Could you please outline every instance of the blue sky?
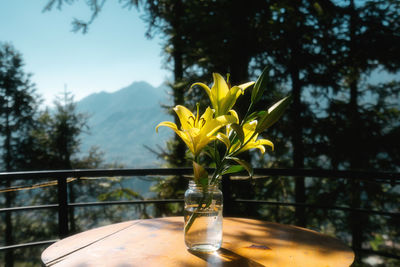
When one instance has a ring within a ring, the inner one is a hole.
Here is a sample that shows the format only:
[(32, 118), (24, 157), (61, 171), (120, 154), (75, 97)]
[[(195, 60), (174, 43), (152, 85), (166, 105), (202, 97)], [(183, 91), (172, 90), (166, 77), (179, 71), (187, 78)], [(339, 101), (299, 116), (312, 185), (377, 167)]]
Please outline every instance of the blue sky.
[(86, 20), (90, 17), (90, 11), (83, 1), (78, 1), (72, 5), (64, 5), (62, 10), (54, 9), (49, 12), (41, 12), (48, 0), (35, 1), (25, 0), (0, 0), (0, 42), (10, 42), (22, 55), (25, 62), (25, 71), (33, 74), (32, 81), (36, 83), (37, 91), (45, 100), (45, 104), (51, 105), (55, 97), (63, 92), (65, 87), (75, 96), (75, 100), (79, 100), (92, 93), (103, 91), (112, 92), (128, 85), (135, 81), (146, 81), (156, 87), (169, 78), (169, 73), (161, 68), (162, 62), (160, 38), (155, 38), (150, 40), (145, 38), (146, 26), (137, 10), (124, 8), (116, 1), (107, 1), (103, 10), (91, 26), (87, 34), (73, 33), (71, 23), (74, 18)]

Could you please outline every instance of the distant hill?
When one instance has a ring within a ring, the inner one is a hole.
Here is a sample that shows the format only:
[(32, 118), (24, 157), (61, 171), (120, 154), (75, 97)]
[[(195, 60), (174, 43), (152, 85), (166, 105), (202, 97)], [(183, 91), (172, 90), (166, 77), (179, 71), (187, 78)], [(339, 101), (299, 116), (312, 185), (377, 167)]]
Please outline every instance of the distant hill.
[(107, 162), (116, 162), (124, 164), (125, 167), (159, 167), (160, 163), (156, 156), (145, 148), (144, 145), (154, 148), (158, 145), (164, 147), (166, 142), (172, 135), (172, 131), (163, 130), (156, 134), (155, 127), (159, 122), (167, 120), (173, 121), (172, 116), (167, 114), (161, 106), (163, 104), (169, 104), (167, 97), (166, 88), (162, 86), (155, 88), (149, 84), (144, 82), (134, 82), (129, 86), (112, 93), (101, 92), (90, 95), (78, 102), (77, 107), (78, 112), (86, 113), (90, 116), (88, 122), (90, 129), (90, 134), (82, 134), (82, 146), (81, 152), (86, 153), (91, 146), (98, 146), (105, 154), (105, 158)]

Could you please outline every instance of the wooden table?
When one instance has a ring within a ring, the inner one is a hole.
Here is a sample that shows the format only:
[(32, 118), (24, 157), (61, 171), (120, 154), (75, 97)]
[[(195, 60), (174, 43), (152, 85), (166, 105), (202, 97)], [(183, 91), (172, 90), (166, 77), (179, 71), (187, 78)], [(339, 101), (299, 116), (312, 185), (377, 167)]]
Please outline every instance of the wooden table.
[(73, 267), (105, 266), (109, 267), (154, 266), (190, 266), (266, 266), (270, 267), (275, 266), (323, 267), (330, 266), (348, 266), (355, 260), (353, 251), (337, 239), (303, 228), (256, 220), (236, 218), (224, 218), (223, 225), (224, 232), (222, 248), (216, 252), (210, 253), (191, 252), (186, 249), (183, 239), (183, 217), (169, 217), (167, 218), (129, 221), (98, 228), (75, 235), (59, 241), (47, 248), (42, 254), (42, 260), (45, 265), (59, 267), (64, 266)]

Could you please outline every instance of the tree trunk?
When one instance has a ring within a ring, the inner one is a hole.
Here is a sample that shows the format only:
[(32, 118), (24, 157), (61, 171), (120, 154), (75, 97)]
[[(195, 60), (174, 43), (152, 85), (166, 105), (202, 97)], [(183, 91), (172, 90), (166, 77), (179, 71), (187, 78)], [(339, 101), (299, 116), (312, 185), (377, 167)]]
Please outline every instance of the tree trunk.
[[(249, 76), (248, 69), (250, 60), (249, 39), (248, 18), (250, 15), (249, 7), (239, 0), (233, 0), (229, 6), (230, 17), (231, 21), (230, 21), (232, 29), (235, 29), (230, 37), (227, 54), (227, 72), (230, 73), (230, 80), (232, 85), (235, 85), (248, 82)], [(239, 98), (235, 106), (235, 110), (239, 113), (239, 117), (243, 117), (246, 112), (250, 101), (250, 94), (248, 93)]]
[[(172, 56), (174, 63), (174, 81), (173, 92), (174, 106), (179, 105), (184, 105), (184, 86), (182, 86), (183, 78), (183, 46), (182, 33), (180, 19), (183, 13), (182, 0), (175, 0), (173, 8), (173, 14), (175, 14), (175, 19), (171, 23), (171, 25), (174, 30), (175, 35), (172, 38), (173, 49)], [(180, 139), (178, 135), (175, 135), (175, 139), (176, 145), (173, 152), (174, 158), (174, 162), (171, 163), (177, 167), (183, 167), (185, 160), (185, 155), (186, 147), (182, 140)], [(174, 118), (176, 124), (179, 125), (179, 118), (175, 113)]]
[[(357, 16), (355, 8), (354, 0), (351, 0), (349, 5), (350, 11), (350, 40), (349, 62), (350, 66), (349, 77), (348, 76), (350, 91), (349, 112), (351, 125), (349, 127), (349, 142), (350, 168), (353, 170), (358, 170), (362, 168), (363, 164), (361, 156), (359, 153), (362, 149), (362, 141), (360, 138), (360, 120), (358, 103), (358, 99), (359, 91), (358, 93), (359, 73), (358, 67), (356, 64), (356, 58), (355, 54), (357, 50), (355, 37), (356, 39)], [(352, 246), (356, 249), (360, 249), (362, 244), (362, 225), (361, 214), (357, 212), (352, 212), (350, 215), (350, 226), (352, 234)], [(357, 180), (351, 180), (349, 185), (350, 195), (350, 206), (355, 209), (360, 208), (361, 200), (361, 193), (360, 182)]]
[[(292, 84), (292, 95), (293, 99), (291, 117), (293, 127), (292, 132), (293, 156), (293, 168), (304, 168), (304, 156), (303, 133), (303, 122), (302, 115), (303, 111), (301, 102), (302, 86), (300, 79), (300, 69), (298, 65), (300, 58), (300, 37), (297, 30), (298, 26), (298, 17), (300, 17), (298, 4), (294, 4), (294, 10), (291, 19), (293, 33), (292, 31), (289, 37), (291, 45), (290, 52), (290, 61), (289, 72)], [(305, 184), (305, 177), (295, 177), (295, 199), (296, 203), (306, 203)], [(301, 206), (296, 206), (295, 213), (296, 225), (306, 227), (306, 221), (305, 208)]]
[[(292, 132), (293, 154), (293, 167), (298, 169), (304, 168), (304, 147), (302, 137), (303, 139), (303, 126), (301, 112), (301, 86), (299, 78), (299, 69), (292, 65), (290, 72), (291, 72), (292, 88), (293, 101), (292, 104), (292, 122), (293, 128)], [(295, 177), (295, 199), (296, 203), (306, 203), (305, 186), (305, 177)], [(296, 225), (301, 226), (306, 226), (306, 221), (305, 208), (301, 206), (297, 206), (295, 210)]]

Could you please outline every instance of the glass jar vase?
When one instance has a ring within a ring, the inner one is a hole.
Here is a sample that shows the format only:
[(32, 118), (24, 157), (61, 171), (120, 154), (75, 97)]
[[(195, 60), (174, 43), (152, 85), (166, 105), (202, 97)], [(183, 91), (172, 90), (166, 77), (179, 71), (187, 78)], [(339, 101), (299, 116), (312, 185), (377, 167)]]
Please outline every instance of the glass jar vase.
[(184, 213), (185, 224), (184, 231), (184, 238), (186, 247), (191, 250), (209, 252), (218, 250), (222, 244), (222, 225), (223, 219), (222, 215), (223, 205), (223, 196), (217, 185), (209, 185), (204, 188), (200, 185), (197, 185), (194, 181), (190, 181), (189, 186), (184, 195), (185, 206)]

